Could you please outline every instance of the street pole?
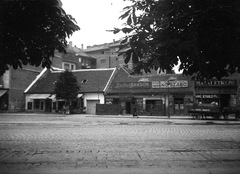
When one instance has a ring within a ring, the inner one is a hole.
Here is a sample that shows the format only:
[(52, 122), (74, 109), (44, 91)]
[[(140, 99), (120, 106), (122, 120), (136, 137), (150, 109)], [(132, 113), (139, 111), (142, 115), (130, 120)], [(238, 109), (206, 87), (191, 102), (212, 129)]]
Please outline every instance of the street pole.
[(170, 96), (170, 90), (171, 84), (170, 86), (170, 81), (173, 81), (177, 79), (176, 77), (170, 77), (167, 82), (167, 86), (168, 90), (167, 89), (168, 103), (168, 111), (167, 109), (168, 113), (168, 118), (170, 118), (170, 106), (169, 108), (170, 104), (169, 100)]
[(167, 95), (168, 93), (167, 97), (168, 95), (168, 117), (170, 120), (170, 110), (169, 106), (170, 106), (169, 98), (170, 94), (169, 95), (170, 91), (169, 87), (170, 89), (170, 83), (168, 79), (167, 87), (168, 85), (168, 90)]

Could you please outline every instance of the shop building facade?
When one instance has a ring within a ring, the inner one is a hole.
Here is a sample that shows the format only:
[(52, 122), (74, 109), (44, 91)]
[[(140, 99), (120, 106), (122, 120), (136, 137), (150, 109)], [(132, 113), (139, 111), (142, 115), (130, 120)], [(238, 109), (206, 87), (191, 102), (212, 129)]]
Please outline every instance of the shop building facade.
[(231, 108), (239, 107), (239, 82), (238, 78), (228, 77), (230, 78), (225, 78), (221, 80), (217, 80), (199, 81), (195, 81), (195, 103), (198, 104), (207, 105), (211, 105), (215, 104), (216, 105), (220, 108), (222, 109), (226, 107)]
[[(180, 74), (160, 74), (138, 75), (132, 75), (127, 68), (123, 67), (117, 68), (76, 70), (72, 72), (77, 78), (80, 88), (77, 104), (76, 104), (78, 108), (86, 107), (86, 114), (99, 114), (103, 115), (114, 114), (116, 115), (121, 114), (133, 114), (133, 108), (136, 107), (138, 115), (172, 116), (189, 115), (188, 112), (194, 105), (199, 104), (209, 106), (215, 105), (220, 108), (227, 107), (239, 107), (240, 95), (239, 75), (220, 80), (196, 81), (191, 80), (191, 77)], [(62, 70), (47, 70), (45, 69), (32, 83), (25, 91), (26, 99), (26, 103), (25, 107), (26, 111), (55, 112), (61, 111), (64, 101), (58, 100), (55, 99), (54, 88), (54, 84), (58, 79), (58, 77)]]
[(186, 115), (188, 111), (189, 107), (193, 102), (194, 87), (194, 83), (190, 77), (183, 76), (182, 74), (159, 74), (139, 76), (131, 75), (125, 68), (121, 67), (117, 71), (115, 76), (105, 95), (106, 100), (106, 104), (119, 105), (119, 114), (132, 114), (134, 105), (136, 106), (138, 115), (157, 115), (161, 116), (166, 115)]
[[(84, 109), (87, 114), (96, 114), (96, 103), (102, 104), (105, 102), (105, 98), (104, 94), (107, 89), (111, 79), (116, 69), (112, 68), (110, 69), (88, 69), (76, 70), (72, 71), (73, 74), (77, 79), (80, 90), (78, 96), (78, 100), (71, 104), (77, 109)], [(62, 100), (57, 100), (55, 96), (54, 91), (55, 84), (58, 79), (59, 75), (64, 71), (62, 70), (58, 70), (56, 71), (44, 69), (41, 73), (31, 84), (25, 91), (25, 99), (26, 101), (25, 110), (31, 112), (61, 112), (62, 109), (65, 102)]]

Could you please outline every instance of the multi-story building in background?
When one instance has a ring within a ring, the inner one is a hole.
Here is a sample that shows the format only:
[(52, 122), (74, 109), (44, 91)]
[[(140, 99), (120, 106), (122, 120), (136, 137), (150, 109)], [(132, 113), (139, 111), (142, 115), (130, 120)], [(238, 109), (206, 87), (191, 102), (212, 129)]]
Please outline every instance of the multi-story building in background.
[[(39, 74), (43, 69), (41, 66), (37, 67), (28, 65), (29, 66), (22, 66), (24, 67), (19, 69), (15, 70), (11, 68), (7, 71), (6, 71), (4, 75), (0, 77), (0, 111), (7, 111), (11, 112), (22, 111), (25, 109), (25, 98), (24, 91), (32, 82)], [(71, 41), (67, 48), (67, 54), (56, 52), (55, 55), (52, 59), (52, 66), (61, 69), (69, 69), (73, 70), (78, 69), (92, 69), (96, 67), (96, 60), (92, 57), (88, 55), (82, 50), (76, 47), (73, 47)]]
[(56, 50), (55, 55), (52, 59), (52, 66), (57, 68), (64, 69), (76, 70), (77, 69), (95, 69), (96, 67), (96, 59), (86, 53), (81, 49), (75, 46), (72, 46), (72, 42), (69, 42), (69, 44), (66, 50), (67, 52), (66, 54), (62, 53), (60, 53), (57, 51)]
[(88, 46), (87, 47), (84, 51), (85, 52), (89, 55), (94, 57), (95, 59), (96, 57), (96, 68), (112, 68), (122, 66), (126, 66), (130, 69), (132, 69), (132, 63), (130, 62), (127, 64), (124, 63), (124, 54), (120, 55), (119, 56), (119, 51), (118, 53), (121, 43), (120, 45), (121, 40), (117, 41), (113, 40), (113, 42), (111, 43), (106, 43), (98, 45)]
[[(88, 46), (87, 47), (87, 48), (83, 50), (89, 55), (94, 57), (96, 60), (96, 68), (109, 68), (120, 67), (124, 67), (130, 70), (131, 70), (136, 66), (135, 62), (134, 64), (130, 58), (130, 60), (127, 64), (124, 62), (125, 58), (126, 54), (125, 56), (126, 51), (130, 49), (130, 47), (126, 47), (126, 48), (120, 50), (121, 44), (121, 40), (115, 41), (114, 39), (112, 43), (106, 43), (98, 45)], [(160, 71), (160, 69), (157, 70), (151, 69), (151, 74), (166, 74), (166, 72)], [(142, 74), (146, 74), (143, 70), (142, 73)], [(167, 72), (172, 74), (174, 72)]]

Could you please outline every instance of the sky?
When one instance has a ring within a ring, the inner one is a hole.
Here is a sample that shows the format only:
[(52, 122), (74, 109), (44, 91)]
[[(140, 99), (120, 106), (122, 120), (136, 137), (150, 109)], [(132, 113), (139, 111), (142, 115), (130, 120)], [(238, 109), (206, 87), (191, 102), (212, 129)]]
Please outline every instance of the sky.
[[(82, 49), (82, 43), (85, 50), (87, 46), (91, 46), (100, 44), (113, 42), (113, 39), (117, 40), (125, 36), (123, 33), (113, 34), (112, 32), (108, 32), (105, 30), (111, 30), (118, 27), (123, 28), (125, 20), (120, 20), (119, 17), (122, 14), (123, 8), (131, 4), (129, 1), (119, 0), (61, 0), (62, 4), (62, 8), (64, 9), (67, 14), (72, 15), (75, 19), (77, 23), (81, 30), (75, 32), (67, 41), (72, 41), (72, 45)], [(178, 73), (178, 66), (174, 67), (174, 72)]]
[(113, 41), (113, 39), (117, 40), (124, 36), (122, 33), (118, 34), (114, 34), (105, 30), (111, 30), (115, 27), (123, 27), (124, 20), (118, 19), (121, 14), (122, 9), (131, 3), (122, 0), (61, 0), (62, 4), (62, 8), (64, 9), (66, 13), (73, 16), (77, 22), (77, 23), (81, 30), (75, 32), (67, 41), (72, 41), (72, 44), (80, 48), (83, 43), (84, 49), (88, 46), (91, 46), (97, 44), (109, 43)]

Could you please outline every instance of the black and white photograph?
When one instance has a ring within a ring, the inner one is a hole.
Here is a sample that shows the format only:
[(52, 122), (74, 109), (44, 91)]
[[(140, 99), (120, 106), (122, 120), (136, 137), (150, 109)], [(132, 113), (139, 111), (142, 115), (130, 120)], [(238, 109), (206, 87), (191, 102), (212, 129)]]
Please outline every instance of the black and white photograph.
[(240, 0), (69, 0), (0, 0), (0, 174), (240, 174)]

